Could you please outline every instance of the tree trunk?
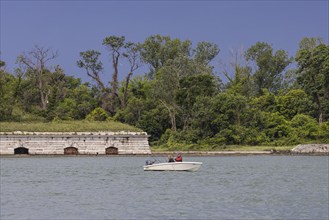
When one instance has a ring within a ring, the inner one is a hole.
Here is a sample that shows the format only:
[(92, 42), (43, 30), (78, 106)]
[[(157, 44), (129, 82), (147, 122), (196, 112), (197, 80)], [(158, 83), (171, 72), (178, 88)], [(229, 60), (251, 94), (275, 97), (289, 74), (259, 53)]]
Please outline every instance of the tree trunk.
[(118, 64), (119, 54), (115, 55), (113, 52), (112, 59), (112, 65), (113, 63), (114, 72), (112, 78), (111, 87), (112, 85), (111, 94), (111, 101), (110, 106), (111, 104), (111, 110), (110, 110), (112, 115), (114, 115), (116, 112), (116, 106), (117, 100), (118, 94), (117, 96), (118, 84)]
[(128, 88), (130, 80), (131, 77), (133, 73), (131, 71), (127, 76), (125, 86), (124, 93), (123, 102), (122, 100), (122, 105), (123, 109), (125, 109), (127, 105), (128, 97)]
[(319, 125), (321, 125), (324, 120), (323, 119), (323, 112), (321, 100), (320, 96), (317, 92), (316, 95), (316, 101), (318, 105), (319, 112), (319, 116), (318, 121), (319, 121)]
[(177, 130), (176, 123), (175, 113), (174, 112), (170, 112), (171, 123), (172, 125), (171, 129), (172, 131), (176, 131)]
[(319, 124), (320, 126), (323, 122), (323, 113), (321, 109), (320, 108), (319, 120)]
[(38, 71), (39, 88), (40, 96), (41, 100), (41, 104), (42, 110), (46, 110), (47, 109), (48, 99), (48, 94), (44, 91), (42, 90), (45, 90), (43, 80), (42, 74), (43, 70), (43, 66), (41, 66), (41, 67)]
[(175, 118), (176, 116), (175, 111), (170, 108), (164, 101), (160, 100), (160, 102), (167, 108), (169, 115), (171, 124), (171, 128), (174, 132), (175, 131), (177, 130), (176, 125), (176, 118)]

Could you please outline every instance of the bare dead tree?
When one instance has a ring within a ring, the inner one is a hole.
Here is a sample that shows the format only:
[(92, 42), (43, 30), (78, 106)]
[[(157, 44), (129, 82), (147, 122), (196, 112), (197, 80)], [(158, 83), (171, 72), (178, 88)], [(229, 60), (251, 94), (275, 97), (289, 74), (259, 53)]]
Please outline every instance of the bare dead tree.
[(37, 82), (37, 86), (39, 91), (41, 102), (41, 108), (46, 111), (48, 102), (48, 97), (50, 93), (50, 89), (48, 87), (47, 89), (48, 82), (47, 78), (45, 76), (46, 71), (49, 71), (50, 67), (48, 66), (47, 66), (49, 62), (57, 57), (58, 57), (58, 52), (54, 52), (49, 48), (40, 47), (36, 45), (32, 50), (26, 53), (25, 52), (17, 58), (17, 63), (21, 64), (23, 66), (26, 71), (30, 71), (35, 74)]

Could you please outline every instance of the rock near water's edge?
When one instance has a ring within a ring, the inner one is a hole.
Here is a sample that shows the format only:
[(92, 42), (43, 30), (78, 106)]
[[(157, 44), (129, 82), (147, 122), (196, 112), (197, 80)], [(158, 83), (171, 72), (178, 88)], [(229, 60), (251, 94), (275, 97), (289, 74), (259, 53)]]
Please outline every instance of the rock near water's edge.
[(298, 145), (294, 148), (291, 151), (291, 152), (296, 153), (329, 153), (329, 144), (302, 144)]

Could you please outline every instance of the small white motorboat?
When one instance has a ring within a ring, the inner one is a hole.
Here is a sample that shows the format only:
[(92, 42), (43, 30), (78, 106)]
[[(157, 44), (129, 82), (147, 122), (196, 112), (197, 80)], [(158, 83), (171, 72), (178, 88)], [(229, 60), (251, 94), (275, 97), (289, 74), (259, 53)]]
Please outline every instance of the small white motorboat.
[(196, 171), (201, 167), (202, 163), (203, 162), (167, 162), (165, 163), (155, 163), (147, 165), (144, 166), (144, 171)]

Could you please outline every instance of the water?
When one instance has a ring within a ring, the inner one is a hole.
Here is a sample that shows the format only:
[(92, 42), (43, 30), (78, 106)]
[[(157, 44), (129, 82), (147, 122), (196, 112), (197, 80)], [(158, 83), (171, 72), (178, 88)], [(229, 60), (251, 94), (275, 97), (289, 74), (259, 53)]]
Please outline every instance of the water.
[(328, 183), (329, 158), (325, 156), (248, 156), (214, 157), (183, 157), (187, 161), (202, 161), (203, 165), (198, 172), (146, 172), (142, 170), (142, 166), (149, 157), (99, 157), (0, 157), (1, 173), (1, 194), (0, 219), (328, 219), (329, 206)]

